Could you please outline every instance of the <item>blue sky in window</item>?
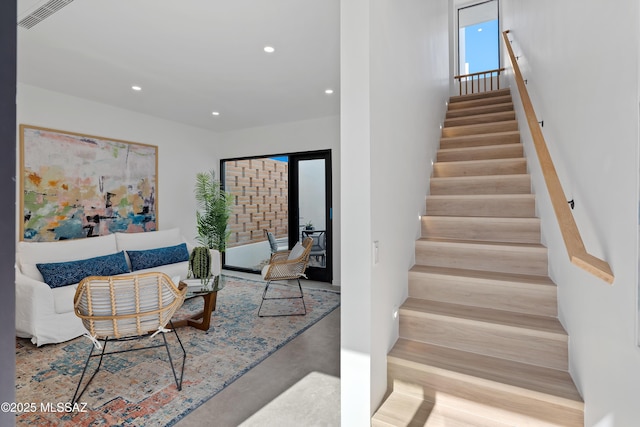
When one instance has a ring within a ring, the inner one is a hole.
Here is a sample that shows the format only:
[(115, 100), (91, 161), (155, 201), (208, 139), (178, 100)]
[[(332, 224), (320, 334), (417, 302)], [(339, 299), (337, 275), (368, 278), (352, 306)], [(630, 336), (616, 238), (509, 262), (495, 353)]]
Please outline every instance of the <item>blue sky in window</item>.
[(469, 64), (469, 73), (491, 70), (499, 68), (498, 55), (498, 45), (499, 41), (498, 30), (498, 19), (465, 27), (465, 48), (466, 60)]

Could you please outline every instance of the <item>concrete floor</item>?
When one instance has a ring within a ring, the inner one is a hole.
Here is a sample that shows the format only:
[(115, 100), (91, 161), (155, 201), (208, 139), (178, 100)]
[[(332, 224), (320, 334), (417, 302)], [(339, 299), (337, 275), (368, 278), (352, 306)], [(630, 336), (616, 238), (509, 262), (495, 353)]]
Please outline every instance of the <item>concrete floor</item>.
[[(176, 424), (177, 427), (199, 427), (203, 426), (224, 427), (236, 427), (249, 418), (312, 372), (318, 372), (335, 377), (340, 377), (340, 308), (338, 308), (280, 349)], [(324, 416), (308, 410), (313, 401), (306, 401), (303, 394), (300, 398), (300, 411), (294, 415), (299, 426), (334, 426), (339, 418), (339, 407), (334, 408), (335, 412), (323, 410)], [(329, 284), (304, 280), (303, 287), (330, 289), (337, 289)], [(259, 280), (259, 276), (234, 272), (225, 272), (236, 276)], [(325, 392), (333, 394), (326, 399), (340, 400), (334, 395), (340, 391), (335, 386)], [(271, 419), (266, 421), (264, 426), (283, 424)]]

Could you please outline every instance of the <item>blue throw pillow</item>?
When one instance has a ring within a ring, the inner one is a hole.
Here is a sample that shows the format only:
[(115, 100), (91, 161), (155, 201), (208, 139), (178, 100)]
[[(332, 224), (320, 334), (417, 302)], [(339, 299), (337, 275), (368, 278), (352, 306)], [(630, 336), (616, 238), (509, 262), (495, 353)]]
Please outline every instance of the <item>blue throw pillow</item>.
[(52, 288), (60, 287), (78, 283), (87, 276), (110, 276), (129, 272), (129, 270), (124, 253), (123, 251), (113, 254), (86, 259), (65, 262), (51, 263), (38, 263), (36, 266), (42, 275), (45, 282)]
[(140, 270), (168, 264), (172, 264), (189, 260), (189, 253), (186, 244), (184, 243), (174, 246), (147, 250), (133, 251), (127, 251), (132, 267), (132, 271)]

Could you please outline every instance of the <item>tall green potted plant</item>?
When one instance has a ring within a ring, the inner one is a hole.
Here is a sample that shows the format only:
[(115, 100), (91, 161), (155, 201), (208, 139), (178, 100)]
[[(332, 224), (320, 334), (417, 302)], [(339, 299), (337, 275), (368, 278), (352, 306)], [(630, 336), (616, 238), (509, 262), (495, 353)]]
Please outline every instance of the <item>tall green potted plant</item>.
[(228, 229), (228, 220), (232, 210), (233, 195), (223, 190), (220, 181), (215, 178), (215, 171), (197, 173), (196, 178), (196, 185), (194, 191), (197, 204), (196, 218), (198, 235), (197, 240), (203, 247), (195, 248), (191, 255), (189, 267), (191, 275), (196, 278), (200, 278), (204, 285), (211, 279), (211, 268), (210, 249), (215, 249), (222, 253), (226, 250), (226, 246), (230, 233)]

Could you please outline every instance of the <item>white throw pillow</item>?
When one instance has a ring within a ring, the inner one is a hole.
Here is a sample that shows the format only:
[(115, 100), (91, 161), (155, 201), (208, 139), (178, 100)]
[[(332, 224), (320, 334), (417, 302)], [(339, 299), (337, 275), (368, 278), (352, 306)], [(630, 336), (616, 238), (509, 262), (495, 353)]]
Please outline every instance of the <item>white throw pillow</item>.
[(298, 258), (303, 255), (305, 249), (303, 245), (298, 241), (289, 254), (288, 259), (289, 260), (294, 260)]

